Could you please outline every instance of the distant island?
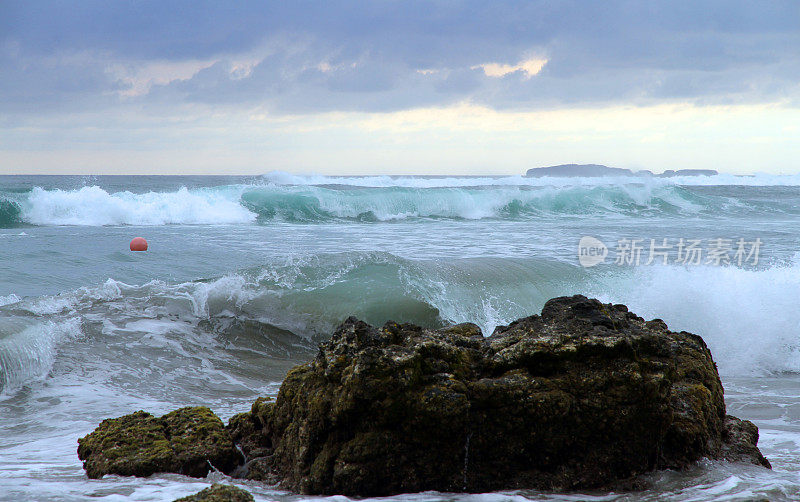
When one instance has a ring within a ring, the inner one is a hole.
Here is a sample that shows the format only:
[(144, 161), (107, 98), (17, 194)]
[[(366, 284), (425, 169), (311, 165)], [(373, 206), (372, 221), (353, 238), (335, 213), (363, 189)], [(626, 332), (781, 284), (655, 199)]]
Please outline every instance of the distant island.
[(609, 167), (604, 165), (594, 164), (563, 164), (553, 166), (541, 167), (529, 169), (526, 173), (526, 177), (595, 177), (618, 176), (657, 177), (663, 178), (667, 177), (684, 176), (711, 176), (719, 174), (716, 170), (704, 169), (691, 169), (667, 170), (660, 174), (655, 174), (648, 170), (632, 171), (628, 169)]

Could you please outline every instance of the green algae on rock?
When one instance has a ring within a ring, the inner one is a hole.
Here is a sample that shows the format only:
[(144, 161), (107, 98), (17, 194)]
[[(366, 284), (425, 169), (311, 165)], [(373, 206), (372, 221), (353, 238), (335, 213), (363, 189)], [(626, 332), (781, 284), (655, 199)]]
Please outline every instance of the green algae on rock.
[(253, 496), (245, 490), (231, 485), (213, 484), (213, 485), (195, 494), (174, 500), (173, 502), (254, 502)]
[(645, 321), (624, 307), (576, 296), (548, 300), (540, 314), (520, 319), (484, 338), (478, 326), (466, 323), (435, 330), (391, 322), (378, 329), (354, 318), (347, 319), (320, 348), (315, 360), (290, 370), (275, 400), (259, 397), (249, 411), (232, 417), (226, 429), (208, 408), (183, 408), (158, 419), (144, 412), (104, 421), (94, 432), (79, 440), (79, 455), (90, 478), (109, 473), (142, 476), (164, 471), (204, 477), (211, 465), (230, 475), (274, 484), (302, 493), (374, 496), (423, 491), (478, 492), (520, 488), (566, 490), (637, 486), (636, 476), (655, 469), (684, 468), (703, 457), (770, 466), (757, 448), (758, 430), (754, 424), (726, 415), (722, 386), (713, 358), (701, 337), (685, 332), (671, 332), (662, 320)]
[(436, 330), (391, 322), (379, 329), (351, 317), (338, 328), (313, 361), (290, 370), (275, 401), (259, 399), (250, 412), (235, 416), (228, 427), (248, 459), (244, 477), (282, 483), (282, 487), (303, 493), (372, 496), (421, 491), (478, 492), (518, 488), (565, 490), (608, 487), (653, 469), (682, 468), (703, 457), (749, 462), (770, 467), (756, 447), (757, 430), (752, 423), (726, 416), (722, 385), (710, 353), (701, 337), (685, 332), (671, 332), (662, 320), (645, 321), (624, 307), (576, 296), (548, 300), (541, 313), (498, 328), (486, 339), (476, 325), (464, 324)]
[(116, 419), (105, 419), (93, 432), (79, 440), (78, 454), (89, 478), (99, 478), (106, 474), (114, 474), (143, 477), (160, 472), (177, 473), (195, 477), (205, 477), (212, 466), (224, 472), (230, 472), (239, 464), (241, 457), (221, 420), (206, 407), (185, 407), (157, 418), (142, 410)]

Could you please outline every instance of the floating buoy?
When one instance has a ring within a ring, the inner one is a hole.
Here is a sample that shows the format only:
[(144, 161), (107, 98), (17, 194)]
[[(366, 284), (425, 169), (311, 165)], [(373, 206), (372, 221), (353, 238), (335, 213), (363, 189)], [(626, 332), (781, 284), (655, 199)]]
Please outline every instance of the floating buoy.
[(130, 243), (130, 251), (146, 251), (148, 248), (148, 243), (144, 238), (140, 237), (135, 237)]

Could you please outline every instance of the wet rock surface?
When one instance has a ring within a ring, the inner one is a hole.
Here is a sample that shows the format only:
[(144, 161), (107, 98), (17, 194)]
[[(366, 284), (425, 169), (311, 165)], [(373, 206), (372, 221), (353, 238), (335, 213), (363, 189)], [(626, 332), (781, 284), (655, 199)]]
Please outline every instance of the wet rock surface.
[(218, 484), (212, 486), (192, 495), (173, 500), (173, 502), (254, 502), (253, 496), (245, 490), (234, 486)]
[(767, 468), (771, 468), (771, 464), (761, 453), (757, 446), (759, 435), (757, 426), (750, 421), (744, 420), (728, 415), (725, 420), (725, 429), (723, 435), (723, 442), (718, 457), (731, 462), (743, 462), (756, 464)]
[[(340, 326), (311, 362), (293, 368), (287, 375), (275, 400), (260, 397), (248, 412), (234, 416), (224, 431), (218, 418), (205, 435), (192, 428), (171, 426), (170, 414), (158, 419), (143, 412), (104, 422), (95, 432), (80, 440), (79, 452), (90, 478), (109, 472), (141, 476), (160, 471), (203, 476), (200, 458), (209, 458), (215, 467), (234, 476), (267, 482), (299, 493), (374, 496), (430, 490), (479, 492), (519, 488), (567, 490), (638, 486), (635, 476), (655, 469), (684, 468), (703, 457), (770, 466), (757, 448), (758, 430), (754, 424), (726, 415), (722, 385), (709, 350), (701, 337), (685, 332), (671, 332), (662, 320), (645, 321), (621, 305), (604, 304), (580, 295), (549, 300), (540, 314), (518, 320), (486, 337), (475, 324), (461, 324), (436, 330), (391, 322), (378, 329), (352, 317)], [(245, 462), (238, 465), (234, 442), (243, 451)]]
[(222, 421), (206, 407), (187, 407), (169, 413), (159, 418), (143, 411), (139, 411), (119, 418), (104, 420), (95, 431), (79, 440), (78, 454), (89, 478), (99, 478), (106, 474), (114, 474), (145, 477), (155, 473), (166, 472), (177, 473), (195, 477), (205, 477), (212, 466), (224, 472), (230, 472), (240, 463), (241, 457)]
[(769, 466), (755, 445), (754, 424), (726, 417), (722, 386), (709, 350), (699, 336), (684, 332), (670, 332), (662, 320), (645, 321), (620, 305), (605, 304), (579, 296), (550, 299), (540, 315), (521, 319), (484, 338), (476, 325), (464, 324), (434, 331), (396, 322), (377, 328), (352, 318), (341, 325), (312, 362), (293, 369), (287, 376), (275, 402), (259, 400), (251, 412), (235, 417), (229, 425), (254, 469), (246, 470), (245, 477), (281, 482), (283, 487), (304, 493), (374, 495), (430, 490), (479, 492), (516, 488), (564, 490), (608, 487), (652, 469), (685, 467), (704, 456)]

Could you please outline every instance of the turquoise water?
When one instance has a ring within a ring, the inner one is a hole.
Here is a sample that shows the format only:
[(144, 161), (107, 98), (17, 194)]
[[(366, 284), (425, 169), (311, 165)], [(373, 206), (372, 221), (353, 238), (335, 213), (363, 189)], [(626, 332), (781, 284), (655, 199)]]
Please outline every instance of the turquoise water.
[[(797, 499), (800, 489), (800, 177), (763, 176), (660, 179), (546, 179), (462, 177), (322, 177), (275, 173), (257, 177), (0, 177), (0, 438), (0, 499), (81, 500), (89, 496), (110, 500), (168, 500), (201, 489), (207, 482), (168, 474), (147, 479), (85, 479), (75, 452), (77, 438), (91, 431), (102, 419), (144, 409), (158, 414), (188, 404), (207, 404), (225, 419), (247, 409), (256, 396), (275, 393), (288, 367), (313, 357), (315, 343), (350, 314), (379, 325), (390, 319), (432, 326), (461, 321), (476, 321), (487, 334), (496, 326), (538, 311), (549, 297), (577, 292), (628, 305), (641, 316), (664, 318), (671, 328), (693, 331), (705, 337), (720, 368), (730, 412), (755, 421), (762, 431), (761, 447), (775, 470), (711, 462), (684, 473), (654, 473), (652, 490), (636, 494), (577, 494), (571, 499), (626, 500), (698, 500), (722, 497)], [(715, 238), (730, 239), (732, 264), (676, 264), (678, 241), (699, 240), (706, 251)], [(572, 496), (515, 492), (467, 496), (440, 494), (414, 495), (417, 500), (520, 499), (566, 500)], [(578, 241), (585, 236), (596, 237), (610, 249), (606, 262), (587, 269), (578, 263)], [(643, 249), (639, 266), (614, 264), (622, 239), (640, 239)], [(760, 242), (757, 258), (737, 264), (734, 256), (737, 241)], [(659, 258), (647, 266), (650, 239), (672, 245), (666, 266)], [(300, 498), (264, 487), (248, 485), (262, 500)], [(130, 253), (128, 243), (134, 236), (145, 236), (151, 248), (145, 253)]]

